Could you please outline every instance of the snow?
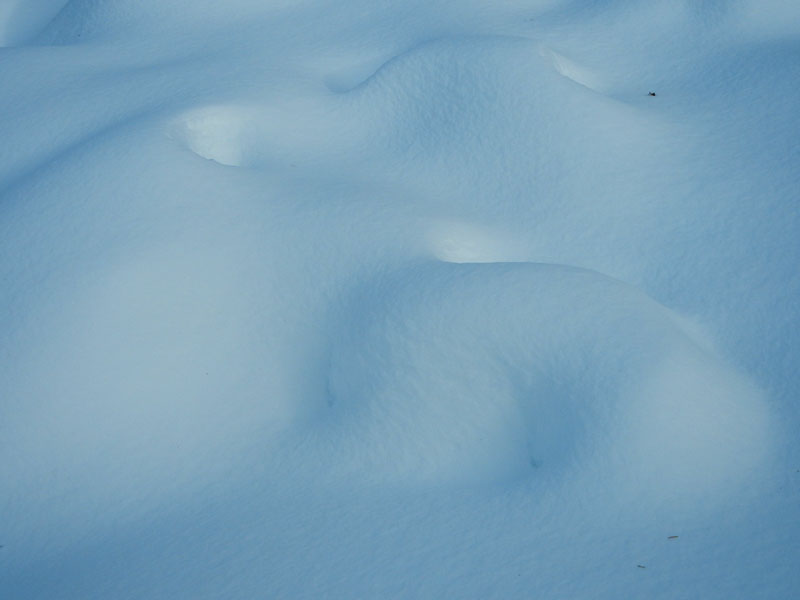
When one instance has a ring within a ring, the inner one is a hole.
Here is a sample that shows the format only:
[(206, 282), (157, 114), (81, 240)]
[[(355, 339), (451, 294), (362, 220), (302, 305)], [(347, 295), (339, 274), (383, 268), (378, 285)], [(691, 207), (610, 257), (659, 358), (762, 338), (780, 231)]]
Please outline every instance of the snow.
[(9, 1), (0, 6), (0, 261), (0, 598), (627, 598), (789, 598), (800, 594), (799, 332), (800, 172), (795, 86), (800, 76), (800, 13), (795, 2), (632, 0), (385, 1), (125, 0)]

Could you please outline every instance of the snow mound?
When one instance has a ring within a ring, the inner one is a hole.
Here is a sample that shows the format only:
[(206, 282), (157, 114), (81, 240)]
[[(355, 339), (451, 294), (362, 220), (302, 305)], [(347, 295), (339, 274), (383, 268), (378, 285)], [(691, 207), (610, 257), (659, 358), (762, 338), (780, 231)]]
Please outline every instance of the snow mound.
[(489, 482), (519, 477), (579, 476), (599, 472), (611, 487), (639, 481), (640, 493), (702, 495), (720, 492), (719, 485), (739, 481), (760, 460), (767, 430), (766, 411), (760, 394), (753, 385), (693, 339), (675, 315), (631, 287), (596, 273), (555, 264), (424, 264), (385, 275), (365, 286), (365, 293), (353, 299), (352, 311), (331, 354), (330, 390), (332, 407), (344, 440), (357, 440), (364, 447), (351, 453), (358, 458), (352, 468), (377, 471), (387, 477), (432, 482)]
[[(513, 213), (529, 231), (535, 231), (550, 218), (591, 218), (587, 228), (609, 231), (646, 201), (647, 173), (657, 159), (657, 153), (643, 151), (662, 135), (665, 127), (659, 119), (630, 104), (613, 99), (575, 81), (581, 76), (565, 77), (539, 42), (508, 36), (469, 36), (445, 38), (421, 44), (391, 59), (355, 89), (341, 96), (342, 122), (358, 122), (365, 132), (362, 145), (366, 164), (389, 179), (412, 183), (419, 192), (443, 207), (474, 210), (487, 217)], [(575, 263), (563, 256), (553, 262)]]
[(229, 0), (0, 0), (0, 68), (0, 471), (0, 500), (6, 525), (0, 533), (0, 595), (18, 598), (488, 598), (788, 598), (796, 596), (800, 447), (797, 443), (800, 335), (798, 212), (797, 4), (786, 0), (607, 0), (446, 0)]

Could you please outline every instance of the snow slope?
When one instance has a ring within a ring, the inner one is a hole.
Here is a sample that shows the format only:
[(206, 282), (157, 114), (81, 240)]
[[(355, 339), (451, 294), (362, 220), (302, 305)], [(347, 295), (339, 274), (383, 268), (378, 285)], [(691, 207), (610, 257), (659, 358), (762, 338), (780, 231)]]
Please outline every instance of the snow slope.
[(623, 0), (385, 1), (37, 0), (0, 6), (0, 529), (0, 597), (28, 598), (790, 598), (800, 593), (800, 460), (798, 390), (800, 263), (800, 157), (795, 85), (800, 78), (800, 8), (786, 0)]

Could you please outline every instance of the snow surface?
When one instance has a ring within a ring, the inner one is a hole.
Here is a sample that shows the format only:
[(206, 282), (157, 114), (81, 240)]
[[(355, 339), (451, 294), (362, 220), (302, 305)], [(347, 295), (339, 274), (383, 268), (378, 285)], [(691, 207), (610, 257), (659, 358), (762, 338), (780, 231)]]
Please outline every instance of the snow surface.
[(0, 17), (0, 597), (9, 599), (166, 598), (790, 598), (800, 596), (800, 313), (800, 156), (797, 87), (800, 82), (800, 4), (792, 0), (549, 0), (457, 1), (313, 0), (3, 0)]

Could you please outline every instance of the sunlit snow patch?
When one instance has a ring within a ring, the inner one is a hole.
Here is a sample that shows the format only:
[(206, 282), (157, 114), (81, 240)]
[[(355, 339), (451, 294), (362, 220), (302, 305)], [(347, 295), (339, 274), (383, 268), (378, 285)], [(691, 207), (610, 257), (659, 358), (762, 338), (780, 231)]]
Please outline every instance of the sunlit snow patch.
[(169, 133), (171, 137), (180, 141), (195, 154), (227, 166), (248, 167), (264, 166), (276, 161), (290, 162), (324, 154), (335, 147), (343, 132), (336, 123), (330, 123), (329, 108), (324, 102), (304, 99), (289, 103), (281, 101), (256, 105), (219, 105), (202, 107), (189, 111), (178, 118), (173, 124)]
[(583, 86), (599, 92), (603, 92), (603, 83), (601, 78), (598, 74), (587, 68), (571, 60), (559, 53), (549, 48), (544, 47), (539, 51), (543, 57), (552, 61), (553, 67), (563, 76)]
[(428, 240), (434, 256), (443, 262), (464, 263), (518, 262), (525, 259), (524, 248), (522, 244), (504, 232), (462, 221), (449, 220), (436, 222), (430, 229), (428, 233)]
[(229, 106), (212, 106), (195, 110), (187, 114), (174, 126), (172, 135), (185, 143), (190, 150), (202, 157), (229, 166), (242, 166), (247, 155), (246, 148), (246, 136), (252, 115), (248, 109)]

